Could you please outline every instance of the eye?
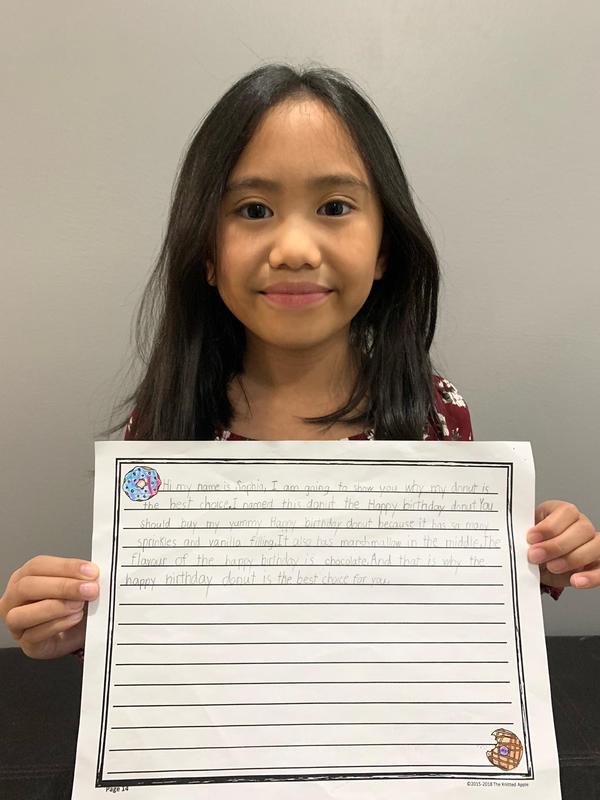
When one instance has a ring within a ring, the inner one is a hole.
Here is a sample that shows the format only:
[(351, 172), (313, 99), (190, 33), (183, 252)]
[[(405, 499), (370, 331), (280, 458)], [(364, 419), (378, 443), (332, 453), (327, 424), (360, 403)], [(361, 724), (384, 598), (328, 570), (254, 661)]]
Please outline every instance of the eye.
[(237, 208), (235, 213), (242, 216), (245, 219), (263, 219), (266, 218), (262, 216), (254, 217), (253, 216), (247, 217), (241, 214), (241, 212), (246, 209), (265, 209), (267, 208), (264, 204), (256, 202), (250, 202), (252, 203), (247, 203)]
[[(236, 209), (235, 213), (242, 216), (242, 218), (250, 220), (263, 219), (268, 218), (264, 216), (244, 216), (241, 212), (246, 209), (268, 209), (263, 203), (253, 202), (244, 204)], [(334, 199), (329, 201), (321, 206), (322, 209), (328, 206), (334, 206), (339, 207), (344, 205), (351, 209), (355, 209), (349, 202), (338, 199)], [(330, 216), (347, 216), (347, 214), (334, 214)]]
[[(354, 206), (347, 202), (340, 199), (335, 199), (329, 201), (322, 206), (322, 208), (329, 206), (347, 206), (351, 209), (354, 209)], [(332, 216), (347, 216), (344, 214), (335, 214)]]

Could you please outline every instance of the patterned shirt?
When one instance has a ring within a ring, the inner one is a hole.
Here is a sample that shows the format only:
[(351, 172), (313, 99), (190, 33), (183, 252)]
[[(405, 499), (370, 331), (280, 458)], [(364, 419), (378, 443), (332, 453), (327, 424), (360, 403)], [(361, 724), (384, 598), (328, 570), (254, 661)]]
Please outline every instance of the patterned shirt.
[[(423, 440), (455, 440), (472, 441), (473, 438), (469, 411), (464, 400), (454, 385), (444, 378), (434, 375), (434, 396), (437, 418), (437, 425), (428, 423), (423, 430)], [(218, 428), (215, 432), (215, 440), (251, 440), (246, 437), (235, 433), (225, 428)], [(375, 440), (375, 431), (371, 428), (361, 433), (342, 439), (343, 441), (350, 440)], [(132, 421), (131, 417), (127, 429), (129, 430)]]

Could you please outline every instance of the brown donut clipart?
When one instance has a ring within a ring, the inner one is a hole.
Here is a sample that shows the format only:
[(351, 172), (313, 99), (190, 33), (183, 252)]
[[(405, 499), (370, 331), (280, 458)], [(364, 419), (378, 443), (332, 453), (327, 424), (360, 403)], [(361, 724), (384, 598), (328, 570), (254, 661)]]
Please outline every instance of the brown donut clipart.
[(521, 741), (515, 734), (508, 730), (501, 728), (492, 732), (492, 736), (496, 738), (496, 743), (495, 747), (486, 753), (487, 757), (491, 764), (503, 770), (508, 771), (516, 768), (519, 764), (523, 754), (523, 747)]

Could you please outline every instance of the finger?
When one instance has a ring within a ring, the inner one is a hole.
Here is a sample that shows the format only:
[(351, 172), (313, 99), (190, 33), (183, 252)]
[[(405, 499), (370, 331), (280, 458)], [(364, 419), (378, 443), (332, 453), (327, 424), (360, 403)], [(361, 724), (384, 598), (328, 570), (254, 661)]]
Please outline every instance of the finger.
[(528, 554), (528, 558), (531, 563), (545, 563), (566, 555), (593, 539), (596, 532), (592, 524), (586, 520), (581, 520), (571, 525), (566, 531), (561, 534), (540, 544), (529, 548)]
[(558, 574), (574, 570), (579, 570), (584, 568), (589, 564), (596, 562), (600, 557), (600, 533), (592, 539), (561, 558), (550, 561), (546, 563), (546, 567), (550, 572)]
[(588, 565), (589, 567), (582, 571), (580, 571), (571, 576), (570, 583), (574, 588), (581, 589), (594, 588), (600, 586), (600, 560), (594, 564)]
[(529, 544), (535, 544), (539, 542), (546, 541), (563, 532), (571, 525), (577, 521), (582, 516), (576, 506), (570, 503), (558, 503), (558, 501), (547, 501), (541, 506), (552, 508), (549, 514), (528, 531), (527, 540)]
[(49, 577), (67, 577), (85, 579), (93, 579), (98, 576), (99, 570), (97, 564), (80, 559), (40, 555), (31, 559), (22, 566), (17, 572), (20, 577), (27, 575), (35, 575)]
[(31, 603), (13, 608), (6, 614), (5, 623), (15, 639), (20, 638), (25, 630), (51, 621), (71, 615), (83, 609), (84, 604), (82, 600), (61, 601), (52, 599)]
[(537, 524), (545, 518), (556, 508), (565, 503), (565, 501), (559, 500), (548, 500), (540, 503), (535, 509), (535, 523)]
[(38, 644), (49, 639), (59, 633), (73, 627), (81, 621), (84, 615), (84, 609), (72, 615), (36, 626), (25, 630), (19, 639), (19, 643), (26, 646)]
[(87, 582), (70, 578), (50, 578), (27, 575), (18, 582), (15, 588), (15, 596), (12, 603), (13, 607), (22, 605), (36, 601), (48, 599), (71, 600), (91, 600), (96, 599), (99, 589), (97, 581)]
[(568, 573), (560, 575), (551, 573), (543, 566), (540, 571), (540, 582), (545, 585), (550, 587), (557, 588), (569, 586), (571, 573)]

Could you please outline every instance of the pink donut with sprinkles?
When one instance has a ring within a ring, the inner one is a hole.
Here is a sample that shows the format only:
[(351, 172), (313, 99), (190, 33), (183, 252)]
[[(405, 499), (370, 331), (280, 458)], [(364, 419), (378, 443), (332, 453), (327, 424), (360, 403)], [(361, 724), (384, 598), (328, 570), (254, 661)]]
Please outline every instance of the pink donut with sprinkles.
[(161, 485), (161, 479), (155, 469), (143, 466), (138, 466), (128, 472), (125, 476), (122, 488), (126, 495), (133, 501), (145, 501), (157, 494)]

